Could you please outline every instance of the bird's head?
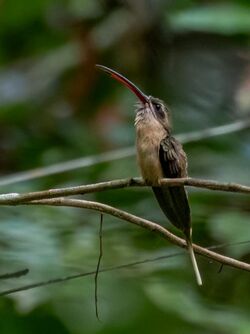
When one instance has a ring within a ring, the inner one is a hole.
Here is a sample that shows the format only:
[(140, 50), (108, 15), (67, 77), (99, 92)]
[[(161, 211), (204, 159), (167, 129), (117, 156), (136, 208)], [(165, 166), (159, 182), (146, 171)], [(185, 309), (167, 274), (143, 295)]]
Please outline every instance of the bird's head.
[(139, 100), (139, 104), (137, 106), (137, 120), (139, 121), (144, 119), (148, 114), (152, 117), (157, 121), (162, 124), (162, 126), (169, 130), (169, 111), (164, 102), (157, 98), (150, 96), (145, 95), (137, 86), (125, 77), (119, 73), (105, 66), (101, 65), (96, 65), (96, 67), (111, 75), (111, 77), (115, 79), (120, 82), (129, 89), (136, 95)]

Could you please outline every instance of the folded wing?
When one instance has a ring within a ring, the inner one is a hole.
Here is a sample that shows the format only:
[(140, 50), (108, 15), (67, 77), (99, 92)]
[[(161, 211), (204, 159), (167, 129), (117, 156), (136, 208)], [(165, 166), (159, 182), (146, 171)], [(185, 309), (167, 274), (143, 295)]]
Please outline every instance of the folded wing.
[[(163, 186), (159, 187), (153, 187), (153, 190), (160, 206), (164, 213), (172, 224), (183, 231), (188, 238), (191, 226), (190, 209), (186, 192), (184, 186), (177, 187), (177, 186), (172, 187)], [(178, 178), (187, 176), (187, 162), (186, 155), (182, 148), (181, 144), (174, 138), (170, 136), (167, 136), (161, 141), (159, 149), (159, 156), (164, 176), (164, 177), (169, 178)]]

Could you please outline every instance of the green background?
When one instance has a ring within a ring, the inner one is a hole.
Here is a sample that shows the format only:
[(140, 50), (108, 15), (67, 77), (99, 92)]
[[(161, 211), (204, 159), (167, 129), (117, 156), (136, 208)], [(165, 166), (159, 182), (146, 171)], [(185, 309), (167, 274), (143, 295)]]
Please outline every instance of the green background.
[[(45, 177), (3, 185), (8, 175), (81, 157), (86, 157), (134, 145), (135, 135), (133, 126), (135, 97), (126, 89), (95, 69), (95, 62), (117, 69), (132, 80), (147, 94), (159, 97), (168, 103), (172, 111), (173, 128), (175, 135), (225, 124), (249, 117), (250, 107), (249, 91), (250, 83), (249, 49), (250, 37), (250, 7), (248, 1), (181, 1), (64, 0), (1, 0), (0, 5), (0, 152), (1, 192), (24, 192), (84, 184), (139, 175), (135, 157), (120, 159)], [(181, 250), (181, 255), (101, 274), (99, 278), (99, 308), (101, 323), (96, 320), (95, 313), (93, 276), (16, 293), (0, 298), (0, 330), (1, 334), (40, 333), (157, 333), (248, 334), (250, 330), (249, 310), (250, 296), (249, 273), (224, 266), (219, 274), (220, 265), (199, 256), (198, 260), (204, 283), (203, 287), (197, 288), (187, 254)], [(27, 268), (31, 271), (23, 277), (0, 281), (1, 291), (55, 278), (95, 270), (98, 257), (98, 244), (99, 214), (86, 210), (63, 208), (21, 207), (0, 207), (0, 275)], [(194, 242), (204, 246), (248, 241), (250, 233), (250, 196), (188, 188), (192, 213)], [(184, 148), (188, 155), (190, 176), (248, 184), (250, 159), (249, 130), (238, 132), (186, 144)], [(176, 253), (179, 249), (153, 234), (109, 216), (104, 216), (102, 267), (114, 266)], [(83, 197), (103, 202), (165, 225), (166, 221), (149, 188), (109, 191)], [(249, 243), (221, 247), (220, 252), (249, 263)], [(180, 234), (173, 227), (167, 226), (175, 233)]]

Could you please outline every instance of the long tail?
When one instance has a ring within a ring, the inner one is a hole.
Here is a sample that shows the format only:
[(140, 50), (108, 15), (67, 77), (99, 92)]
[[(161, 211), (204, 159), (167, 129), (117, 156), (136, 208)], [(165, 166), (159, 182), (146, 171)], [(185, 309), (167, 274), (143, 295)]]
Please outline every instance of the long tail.
[(187, 249), (189, 253), (192, 264), (194, 271), (197, 283), (200, 287), (202, 284), (202, 280), (197, 263), (193, 249), (192, 242), (190, 239), (190, 237), (186, 238), (187, 245)]
[(186, 238), (187, 247), (195, 274), (198, 285), (200, 286), (202, 285), (202, 281), (194, 253), (192, 245), (192, 237), (191, 218), (190, 209), (188, 201), (187, 194), (184, 187), (163, 187), (154, 187), (152, 188), (155, 194), (157, 200), (160, 206), (164, 213), (172, 224), (175, 225), (178, 229), (182, 230)]
[(179, 229), (183, 231), (188, 231), (191, 227), (191, 220), (190, 209), (186, 192), (184, 187), (167, 187), (162, 186), (160, 187), (152, 187), (157, 200), (162, 210), (171, 223)]

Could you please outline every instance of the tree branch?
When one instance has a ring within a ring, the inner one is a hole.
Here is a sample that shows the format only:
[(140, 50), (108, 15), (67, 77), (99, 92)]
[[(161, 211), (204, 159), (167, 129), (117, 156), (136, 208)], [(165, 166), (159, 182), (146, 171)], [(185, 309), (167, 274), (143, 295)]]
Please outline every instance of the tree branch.
[[(80, 195), (97, 192), (108, 190), (120, 189), (130, 187), (145, 187), (147, 186), (144, 181), (140, 178), (130, 178), (128, 179), (121, 179), (110, 181), (102, 182), (94, 184), (71, 187), (56, 189), (51, 189), (43, 191), (33, 192), (20, 194), (16, 193), (9, 193), (0, 195), (0, 205), (16, 205), (28, 202), (29, 201), (53, 198), (64, 196)], [(250, 194), (250, 186), (247, 186), (235, 183), (223, 183), (211, 180), (198, 179), (192, 178), (180, 178), (176, 179), (162, 179), (161, 184), (169, 186), (179, 186), (183, 185), (212, 190), (249, 194)]]
[[(105, 204), (83, 200), (62, 198), (61, 196), (67, 196), (78, 195), (107, 190), (117, 189), (136, 186), (143, 187), (147, 186), (141, 178), (131, 179), (123, 179), (110, 181), (87, 185), (57, 189), (52, 189), (43, 191), (26, 193), (21, 194), (13, 193), (4, 194), (0, 195), (0, 205), (19, 205), (23, 204), (28, 205), (41, 205), (64, 206), (89, 209), (97, 211), (111, 215), (144, 228), (159, 235), (163, 238), (180, 247), (185, 248), (187, 243), (182, 239), (176, 236), (163, 227), (150, 221), (128, 213)], [(250, 193), (250, 187), (244, 185), (233, 183), (221, 183), (216, 181), (187, 178), (181, 179), (162, 179), (161, 183), (165, 185), (172, 186), (184, 185), (214, 190), (218, 190), (228, 192), (244, 193), (246, 194)], [(250, 264), (239, 261), (219, 254), (207, 249), (194, 244), (194, 251), (199, 254), (212, 259), (222, 264), (250, 272)]]
[[(157, 234), (163, 238), (180, 247), (185, 248), (186, 246), (186, 241), (176, 236), (170, 232), (162, 226), (150, 221), (131, 214), (121, 210), (108, 205), (96, 202), (75, 199), (55, 198), (56, 199), (51, 199), (28, 202), (24, 204), (31, 205), (44, 205), (61, 206), (68, 207), (83, 208), (92, 210), (97, 211), (108, 214), (141, 227)], [(224, 256), (202, 247), (195, 244), (193, 244), (194, 251), (199, 254), (225, 265), (247, 271), (250, 271), (250, 264), (239, 261), (229, 257)]]

